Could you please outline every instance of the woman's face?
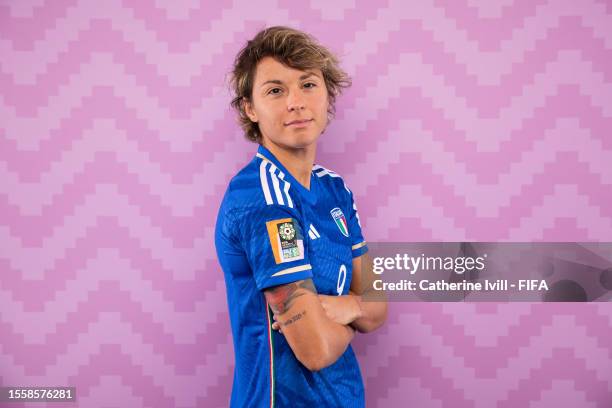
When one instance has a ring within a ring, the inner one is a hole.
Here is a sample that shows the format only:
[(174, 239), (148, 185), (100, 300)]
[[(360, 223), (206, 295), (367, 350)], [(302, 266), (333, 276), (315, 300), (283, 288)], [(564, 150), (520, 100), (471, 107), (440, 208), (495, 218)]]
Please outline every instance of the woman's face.
[(245, 112), (252, 121), (258, 123), (264, 145), (271, 143), (286, 149), (299, 149), (304, 148), (316, 142), (327, 125), (328, 95), (325, 83), (320, 69), (305, 71), (297, 70), (284, 65), (271, 57), (265, 57), (257, 64), (251, 101), (245, 101)]

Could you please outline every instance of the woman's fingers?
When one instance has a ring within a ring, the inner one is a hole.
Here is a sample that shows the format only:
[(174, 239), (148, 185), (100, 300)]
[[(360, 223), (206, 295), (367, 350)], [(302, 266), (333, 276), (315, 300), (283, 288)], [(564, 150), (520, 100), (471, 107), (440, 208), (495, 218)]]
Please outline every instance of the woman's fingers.
[(321, 300), (321, 304), (324, 309), (326, 310), (328, 309), (328, 305), (327, 302), (322, 299), (319, 300)]

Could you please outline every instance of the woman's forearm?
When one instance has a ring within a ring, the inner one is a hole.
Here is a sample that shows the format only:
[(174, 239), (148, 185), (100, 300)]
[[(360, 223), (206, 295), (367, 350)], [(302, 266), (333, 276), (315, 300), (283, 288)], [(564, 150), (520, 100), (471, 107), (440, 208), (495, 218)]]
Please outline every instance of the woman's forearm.
[(335, 363), (343, 354), (354, 337), (355, 329), (347, 325), (343, 325), (333, 321), (324, 316), (316, 329), (312, 328), (318, 332), (312, 336), (305, 336), (294, 340), (295, 351), (306, 350), (310, 351), (306, 354), (302, 353), (295, 356), (311, 371), (318, 371)]
[(324, 358), (321, 369), (329, 366), (336, 362), (343, 354), (354, 337), (355, 329), (349, 326), (346, 326), (329, 320), (329, 325), (326, 331), (326, 342), (328, 346), (326, 353), (324, 353)]

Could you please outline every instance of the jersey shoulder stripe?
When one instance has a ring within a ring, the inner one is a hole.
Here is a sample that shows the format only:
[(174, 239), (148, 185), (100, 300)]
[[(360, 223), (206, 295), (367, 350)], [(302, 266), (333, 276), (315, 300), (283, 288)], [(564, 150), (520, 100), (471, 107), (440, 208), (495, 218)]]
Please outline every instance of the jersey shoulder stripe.
[(273, 163), (259, 153), (257, 153), (257, 157), (261, 159), (259, 166), (259, 175), (261, 188), (267, 205), (271, 205), (276, 204), (289, 207), (290, 208), (294, 208), (294, 203), (289, 192), (291, 185), (288, 181), (285, 180), (285, 174)]
[(328, 176), (335, 178), (341, 176), (331, 170), (319, 165), (314, 164), (313, 169), (313, 173), (319, 177)]
[[(331, 170), (319, 165), (313, 165), (313, 172), (319, 177), (329, 176), (333, 178), (339, 178), (342, 182), (344, 188), (352, 197), (352, 193), (340, 175), (336, 173)], [(361, 225), (359, 216), (355, 202), (351, 199), (352, 203), (352, 207), (355, 212), (356, 220), (361, 228)], [(357, 248), (352, 248), (355, 249)]]
[(322, 178), (320, 177), (328, 176), (332, 178), (339, 178), (342, 182), (343, 186), (348, 193), (351, 193), (350, 189), (348, 188), (344, 182), (344, 181), (340, 175), (333, 171), (322, 166), (314, 164), (313, 168), (313, 172), (317, 177)]

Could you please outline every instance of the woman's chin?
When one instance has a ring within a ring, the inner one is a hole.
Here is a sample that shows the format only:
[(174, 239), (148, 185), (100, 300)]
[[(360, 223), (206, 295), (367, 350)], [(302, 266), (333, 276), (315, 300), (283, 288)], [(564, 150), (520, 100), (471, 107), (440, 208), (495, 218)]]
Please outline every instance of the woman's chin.
[(317, 142), (320, 135), (296, 134), (285, 139), (286, 141), (286, 147), (296, 149), (301, 149), (309, 147)]

